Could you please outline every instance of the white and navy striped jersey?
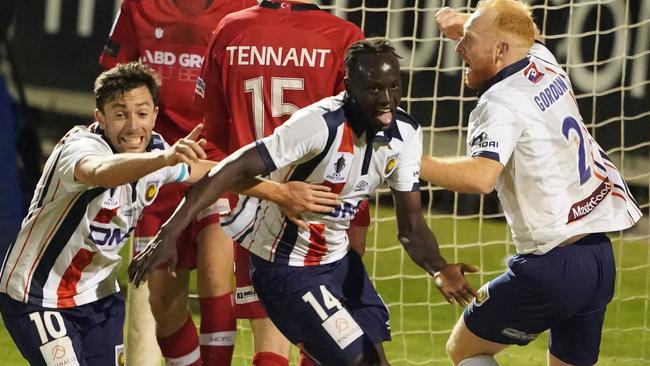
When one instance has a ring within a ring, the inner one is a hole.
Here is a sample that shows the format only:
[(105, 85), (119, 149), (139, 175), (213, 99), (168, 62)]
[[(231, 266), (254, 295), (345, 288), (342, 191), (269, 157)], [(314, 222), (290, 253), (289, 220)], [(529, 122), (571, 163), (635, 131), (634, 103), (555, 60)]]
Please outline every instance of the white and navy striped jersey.
[(346, 231), (361, 202), (385, 181), (393, 189), (399, 191), (419, 190), (419, 164), (422, 148), (422, 133), (419, 124), (402, 110), (398, 110), (396, 118), (387, 130), (381, 131), (370, 141), (366, 141), (366, 132), (357, 137), (346, 117), (343, 106), (344, 95), (340, 94), (320, 101), (296, 112), (286, 123), (275, 130), (274, 134), (257, 142), (256, 146), (271, 174), (271, 179), (278, 182), (299, 181), (326, 185), (339, 195), (342, 202), (332, 214), (311, 214), (302, 216), (310, 225), (310, 231), (300, 229), (286, 218), (275, 203), (245, 197), (230, 216), (222, 220), (222, 226), (239, 243), (261, 258), (274, 262), (294, 266), (310, 266), (334, 262), (342, 258), (348, 251), (348, 239)]
[[(102, 135), (96, 123), (89, 127), (83, 126), (74, 127), (58, 143), (46, 163), (43, 174), (36, 187), (27, 217), (23, 221), (21, 230), (15, 242), (11, 245), (1, 268), (0, 291), (19, 301), (54, 308), (67, 308), (92, 302), (119, 291), (115, 276), (121, 259), (118, 252), (135, 226), (142, 210), (154, 200), (161, 185), (168, 182), (185, 180), (188, 175), (187, 165), (183, 163), (172, 167), (166, 167), (148, 175), (135, 182), (114, 188), (91, 187), (76, 181), (74, 177), (75, 164), (88, 155), (111, 155), (115, 153)], [(165, 149), (167, 145), (159, 134), (154, 133), (148, 149)]]
[(480, 156), (498, 161), (505, 166), (496, 187), (507, 220), (511, 227), (514, 242), (519, 253), (544, 254), (565, 240), (579, 234), (616, 231), (631, 227), (640, 218), (641, 213), (621, 175), (606, 154), (589, 133), (582, 121), (569, 79), (549, 50), (543, 44), (535, 43), (531, 48), (527, 57), (503, 69), (492, 79), (479, 97), (476, 108), (470, 113), (467, 144), (469, 156)]

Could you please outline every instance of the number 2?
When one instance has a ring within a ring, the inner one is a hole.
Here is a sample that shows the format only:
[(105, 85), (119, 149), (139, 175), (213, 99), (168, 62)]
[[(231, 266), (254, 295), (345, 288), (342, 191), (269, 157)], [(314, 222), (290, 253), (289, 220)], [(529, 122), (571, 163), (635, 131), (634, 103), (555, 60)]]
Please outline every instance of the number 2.
[(591, 178), (591, 170), (586, 163), (585, 142), (580, 125), (573, 117), (569, 116), (564, 119), (562, 126), (562, 132), (565, 138), (570, 142), (570, 133), (573, 129), (577, 134), (579, 138), (578, 155), (578, 167), (580, 182), (581, 186)]
[[(288, 114), (290, 115), (296, 112), (299, 108), (291, 103), (285, 103), (283, 99), (285, 90), (304, 90), (304, 79), (300, 78), (287, 78), (271, 77), (271, 109), (272, 117), (279, 117)], [(264, 110), (265, 106), (263, 89), (264, 85), (264, 78), (261, 76), (255, 78), (244, 80), (244, 92), (252, 94), (253, 117), (255, 128), (255, 137), (258, 139), (265, 137), (264, 130)]]

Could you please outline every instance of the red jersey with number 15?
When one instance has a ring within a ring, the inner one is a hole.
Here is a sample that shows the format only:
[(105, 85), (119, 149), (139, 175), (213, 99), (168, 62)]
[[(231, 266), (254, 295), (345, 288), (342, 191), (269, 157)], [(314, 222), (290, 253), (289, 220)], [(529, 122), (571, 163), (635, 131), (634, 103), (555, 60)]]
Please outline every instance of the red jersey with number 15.
[(270, 134), (297, 110), (343, 90), (345, 52), (350, 45), (364, 38), (362, 31), (355, 25), (329, 13), (312, 4), (283, 1), (274, 2), (262, 1), (259, 6), (240, 11), (226, 16), (214, 31), (196, 87), (195, 102), (205, 109), (206, 132), (208, 139), (217, 139), (227, 130), (230, 136), (229, 152)]
[[(193, 105), (194, 87), (202, 65), (203, 57), (213, 30), (226, 14), (257, 5), (256, 0), (214, 0), (205, 10), (192, 14), (185, 13), (171, 0), (124, 0), (99, 61), (104, 68), (110, 68), (119, 63), (124, 63), (140, 59), (158, 72), (162, 80), (160, 96), (160, 110), (155, 128), (170, 144), (187, 135), (202, 119), (203, 113)], [(223, 135), (222, 140), (212, 139), (206, 149), (211, 158), (222, 158), (221, 152), (215, 149), (223, 150), (220, 144), (228, 139)]]

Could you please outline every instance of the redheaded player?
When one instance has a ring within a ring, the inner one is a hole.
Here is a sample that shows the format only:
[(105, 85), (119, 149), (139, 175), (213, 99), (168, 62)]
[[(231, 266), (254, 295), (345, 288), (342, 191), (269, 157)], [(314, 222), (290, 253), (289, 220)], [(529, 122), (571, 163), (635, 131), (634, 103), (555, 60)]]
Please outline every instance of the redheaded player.
[[(343, 90), (345, 71), (343, 59), (347, 47), (364, 37), (362, 31), (355, 25), (323, 11), (312, 3), (299, 1), (262, 1), (259, 6), (226, 16), (217, 28), (206, 55), (202, 71), (196, 87), (197, 102), (205, 108), (206, 135), (209, 140), (217, 141), (223, 137), (223, 130), (229, 133), (229, 151), (233, 151), (258, 139), (269, 135), (299, 109)], [(290, 344), (268, 318), (258, 299), (249, 277), (249, 252), (241, 246), (236, 246), (236, 311), (238, 318), (250, 318), (254, 337), (254, 365), (275, 365), (288, 364)], [(360, 238), (356, 242), (363, 244), (367, 222), (356, 227), (350, 237)], [(367, 203), (363, 208), (367, 219)], [(352, 245), (362, 249), (363, 245)]]
[[(159, 270), (149, 278), (150, 302), (156, 325), (156, 335), (163, 355), (168, 361), (178, 365), (209, 364), (230, 364), (234, 343), (236, 324), (232, 306), (232, 265), (233, 257), (231, 241), (218, 226), (218, 212), (228, 210), (227, 206), (217, 204), (206, 211), (187, 229), (178, 244), (181, 270), (176, 279)], [(202, 113), (192, 105), (194, 86), (202, 64), (202, 59), (212, 31), (226, 14), (256, 5), (255, 0), (204, 0), (200, 1), (180, 0), (125, 0), (99, 61), (107, 69), (119, 63), (138, 59), (156, 69), (162, 78), (159, 113), (155, 130), (171, 143), (186, 135), (202, 120)], [(145, 213), (136, 230), (137, 243), (146, 243), (172, 213), (188, 186), (174, 183), (160, 192), (160, 197)], [(197, 268), (201, 315), (200, 338), (187, 309), (188, 269)], [(209, 159), (216, 160), (223, 158), (223, 147), (228, 131), (220, 131), (219, 137), (212, 136), (205, 149)]]

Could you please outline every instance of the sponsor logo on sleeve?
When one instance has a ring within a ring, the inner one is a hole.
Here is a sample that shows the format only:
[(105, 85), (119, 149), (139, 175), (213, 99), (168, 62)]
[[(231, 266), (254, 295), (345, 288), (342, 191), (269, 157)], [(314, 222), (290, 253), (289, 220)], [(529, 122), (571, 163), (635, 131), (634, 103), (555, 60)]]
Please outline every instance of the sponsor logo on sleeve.
[(350, 314), (345, 308), (342, 308), (335, 313), (322, 323), (323, 328), (324, 328), (341, 349), (345, 349), (349, 345), (364, 334), (364, 333), (356, 321), (352, 318)]
[(195, 94), (199, 95), (201, 98), (205, 98), (205, 84), (204, 80), (200, 77), (198, 77), (195, 86)]
[(540, 81), (541, 81), (545, 74), (539, 71), (537, 68), (535, 63), (531, 63), (524, 71), (524, 74), (527, 79), (534, 84), (536, 84)]

